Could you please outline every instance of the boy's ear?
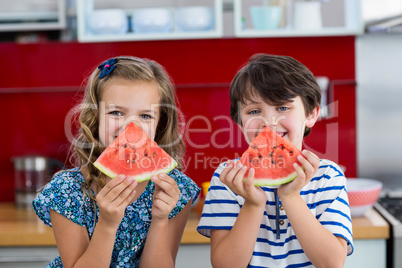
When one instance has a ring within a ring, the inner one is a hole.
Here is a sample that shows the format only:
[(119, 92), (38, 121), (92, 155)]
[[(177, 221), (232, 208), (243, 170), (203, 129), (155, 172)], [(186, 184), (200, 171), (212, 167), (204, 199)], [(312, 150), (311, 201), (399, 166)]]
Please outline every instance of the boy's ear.
[(306, 126), (310, 128), (312, 128), (317, 120), (320, 112), (320, 108), (319, 106), (315, 108), (314, 108), (312, 112), (308, 116), (306, 120)]

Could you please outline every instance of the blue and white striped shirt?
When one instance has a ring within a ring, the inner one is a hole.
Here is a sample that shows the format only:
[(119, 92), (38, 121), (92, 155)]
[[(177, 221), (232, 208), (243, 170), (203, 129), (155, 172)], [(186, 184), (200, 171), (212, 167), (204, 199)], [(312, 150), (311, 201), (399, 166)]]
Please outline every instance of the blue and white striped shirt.
[[(267, 201), (263, 219), (261, 223), (253, 254), (248, 267), (314, 267), (304, 253), (290, 224), (277, 194), (277, 187), (261, 187), (267, 195)], [(345, 186), (347, 180), (338, 165), (328, 160), (321, 160), (319, 169), (310, 182), (302, 188), (300, 194), (312, 213), (323, 226), (336, 236), (344, 238), (348, 245), (348, 256), (353, 252), (353, 246), (352, 225), (347, 194)], [(226, 164), (221, 164), (213, 175), (197, 230), (202, 235), (209, 237), (211, 229), (219, 229), (230, 230), (233, 226), (245, 200), (234, 193), (218, 179)]]

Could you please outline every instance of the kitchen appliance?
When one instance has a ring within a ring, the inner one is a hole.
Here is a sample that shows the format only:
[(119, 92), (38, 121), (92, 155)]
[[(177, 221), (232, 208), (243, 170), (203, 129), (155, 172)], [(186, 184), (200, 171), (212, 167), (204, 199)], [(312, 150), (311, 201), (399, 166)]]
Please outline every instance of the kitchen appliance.
[[(362, 14), (364, 19), (366, 32), (371, 33), (402, 33), (402, 1), (398, 0), (386, 0), (384, 1), (361, 1)], [(345, 0), (345, 5), (348, 0)]]
[(390, 225), (390, 229), (391, 231), (389, 240), (387, 242), (387, 268), (401, 268), (402, 266), (402, 196), (402, 178), (394, 177), (390, 177), (388, 178), (383, 178), (381, 179), (384, 184), (383, 189), (381, 193), (378, 202), (374, 206), (383, 216), (387, 220)]
[(401, 33), (402, 31), (402, 15), (397, 16), (381, 20), (376, 22), (368, 23), (366, 24), (366, 28), (367, 32), (372, 33)]
[(37, 155), (32, 155), (26, 156), (13, 157), (12, 160), (14, 164), (15, 180), (15, 204), (17, 208), (32, 209), (32, 201), (37, 195), (39, 190), (48, 182), (55, 171), (63, 168), (63, 163), (56, 159)]

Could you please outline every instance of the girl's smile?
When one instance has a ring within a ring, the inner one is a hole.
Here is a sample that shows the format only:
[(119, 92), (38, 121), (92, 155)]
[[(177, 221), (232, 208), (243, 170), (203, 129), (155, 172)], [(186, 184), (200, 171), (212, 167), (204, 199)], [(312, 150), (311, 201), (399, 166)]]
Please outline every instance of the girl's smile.
[(129, 123), (133, 121), (152, 139), (154, 139), (159, 117), (159, 108), (160, 98), (158, 89), (155, 82), (139, 81), (134, 82), (121, 79), (112, 79), (104, 89), (99, 106), (99, 138), (101, 142), (105, 147), (111, 144), (125, 127)]

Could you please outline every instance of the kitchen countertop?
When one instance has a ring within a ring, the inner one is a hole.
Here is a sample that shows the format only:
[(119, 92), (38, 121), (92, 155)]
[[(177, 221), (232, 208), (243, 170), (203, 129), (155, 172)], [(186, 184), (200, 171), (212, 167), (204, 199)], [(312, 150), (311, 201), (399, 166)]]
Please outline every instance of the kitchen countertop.
[[(17, 246), (55, 246), (56, 244), (53, 234), (52, 228), (46, 225), (38, 218), (33, 210), (20, 209), (16, 209), (14, 203), (0, 203), (0, 247)], [(209, 243), (209, 239), (199, 234), (196, 230), (196, 226), (198, 225), (199, 215), (198, 211), (192, 211), (190, 215), (183, 234), (181, 242), (183, 244), (196, 244)]]
[[(55, 246), (56, 244), (53, 235), (52, 229), (44, 224), (38, 218), (33, 211), (16, 209), (13, 203), (0, 203), (0, 247), (23, 246)], [(354, 239), (387, 239), (389, 236), (389, 225), (376, 210), (372, 209), (362, 217), (352, 219)], [(195, 230), (198, 223), (201, 208), (196, 206), (191, 213), (185, 228), (181, 242), (183, 244), (202, 244), (209, 243), (209, 239), (201, 235)]]

